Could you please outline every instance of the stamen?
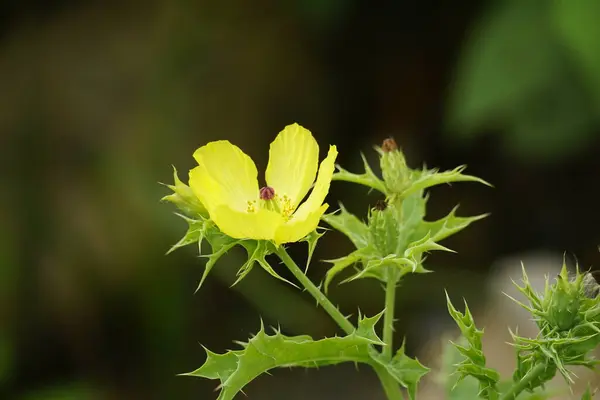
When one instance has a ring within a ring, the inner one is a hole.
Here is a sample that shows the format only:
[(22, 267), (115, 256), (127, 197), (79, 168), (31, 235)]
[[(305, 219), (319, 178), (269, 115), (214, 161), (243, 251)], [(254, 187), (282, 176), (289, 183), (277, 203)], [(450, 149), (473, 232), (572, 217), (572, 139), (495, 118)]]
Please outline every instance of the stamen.
[(259, 191), (259, 196), (261, 200), (270, 200), (274, 199), (275, 195), (275, 193), (274, 189), (268, 186), (264, 186), (266, 187), (262, 187)]

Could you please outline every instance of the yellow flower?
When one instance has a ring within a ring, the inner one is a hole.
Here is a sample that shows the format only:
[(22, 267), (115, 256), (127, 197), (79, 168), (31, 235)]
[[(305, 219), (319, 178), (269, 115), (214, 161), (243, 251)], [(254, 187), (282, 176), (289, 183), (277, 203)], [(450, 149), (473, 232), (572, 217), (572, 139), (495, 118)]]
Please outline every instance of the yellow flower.
[[(335, 146), (330, 146), (327, 157), (321, 163), (316, 180), (319, 151), (318, 145), (310, 132), (296, 123), (284, 128), (270, 145), (269, 160), (265, 176), (267, 186), (259, 188), (257, 169), (252, 159), (236, 146), (225, 140), (211, 142), (195, 151), (194, 156), (199, 165), (190, 171), (189, 176), (190, 187), (209, 212), (210, 217), (224, 234), (237, 239), (258, 239), (271, 240), (278, 244), (298, 241), (317, 228), (320, 218), (329, 206), (323, 202), (328, 192), (333, 173), (337, 150)], [(304, 203), (300, 204), (312, 186), (315, 181), (314, 189)]]

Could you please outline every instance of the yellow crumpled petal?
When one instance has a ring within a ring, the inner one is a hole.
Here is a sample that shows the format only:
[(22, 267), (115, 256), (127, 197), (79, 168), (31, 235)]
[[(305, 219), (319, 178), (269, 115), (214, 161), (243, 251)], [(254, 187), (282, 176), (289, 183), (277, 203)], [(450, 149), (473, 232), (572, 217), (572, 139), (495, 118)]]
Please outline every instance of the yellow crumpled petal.
[(224, 204), (235, 210), (246, 211), (249, 201), (258, 199), (258, 190), (257, 169), (252, 159), (236, 146), (225, 140), (208, 143), (195, 151), (194, 156), (199, 165), (190, 171), (189, 178), (189, 184), (196, 195), (212, 215), (212, 210), (219, 206)]
[(265, 175), (267, 185), (275, 189), (277, 196), (287, 195), (291, 202), (291, 211), (295, 210), (298, 205), (309, 190), (315, 179), (318, 165), (319, 147), (311, 132), (296, 123), (285, 127), (271, 144), (269, 152), (269, 160)]

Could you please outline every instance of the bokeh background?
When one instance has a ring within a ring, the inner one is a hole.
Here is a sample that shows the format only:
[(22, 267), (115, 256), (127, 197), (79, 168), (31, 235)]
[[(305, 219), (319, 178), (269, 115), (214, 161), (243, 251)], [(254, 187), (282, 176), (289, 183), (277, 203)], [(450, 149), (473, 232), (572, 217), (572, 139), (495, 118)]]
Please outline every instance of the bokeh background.
[[(338, 0), (252, 1), (134, 1), (4, 0), (0, 4), (0, 162), (3, 180), (0, 198), (0, 398), (24, 400), (93, 399), (215, 399), (215, 382), (175, 375), (200, 367), (204, 356), (200, 343), (220, 353), (259, 329), (260, 318), (290, 334), (308, 333), (318, 338), (338, 331), (307, 294), (274, 280), (257, 268), (235, 288), (229, 288), (244, 254), (234, 251), (219, 263), (200, 292), (193, 294), (205, 264), (192, 247), (164, 256), (185, 230), (185, 222), (172, 215), (173, 207), (158, 200), (169, 191), (157, 182), (171, 182), (174, 164), (184, 177), (193, 164), (192, 151), (207, 141), (226, 138), (245, 149), (262, 169), (266, 166), (268, 144), (285, 125), (296, 121), (312, 130), (324, 150), (329, 143), (338, 145), (340, 165), (359, 172), (361, 151), (374, 165), (378, 161), (372, 147), (390, 135), (397, 139), (413, 168), (425, 164), (446, 169), (467, 163), (469, 172), (495, 184), (495, 189), (464, 183), (431, 190), (430, 219), (439, 218), (460, 202), (462, 216), (490, 212), (492, 216), (443, 243), (459, 254), (433, 254), (427, 261), (434, 274), (407, 278), (398, 298), (398, 341), (406, 335), (409, 353), (434, 366), (438, 344), (454, 328), (445, 310), (444, 287), (457, 300), (464, 295), (485, 327), (493, 362), (509, 373), (514, 353), (504, 344), (507, 324), (513, 327), (524, 318), (499, 295), (509, 277), (518, 278), (517, 263), (523, 258), (535, 276), (559, 267), (564, 251), (586, 268), (599, 264), (598, 178), (600, 171), (600, 1), (551, 2), (510, 0), (442, 2)], [(383, 399), (375, 375), (365, 367), (337, 366), (316, 371), (284, 370), (257, 379), (246, 390), (249, 399)], [(377, 282), (361, 281), (333, 288), (331, 298), (347, 313), (380, 311), (383, 295)], [(352, 211), (364, 216), (377, 197), (359, 186), (334, 182), (328, 203), (342, 201)], [(324, 237), (314, 259), (330, 259), (349, 253), (352, 245), (341, 235), (332, 231)], [(315, 261), (308, 273), (320, 282), (328, 265)], [(300, 262), (307, 254), (301, 243), (290, 250)]]

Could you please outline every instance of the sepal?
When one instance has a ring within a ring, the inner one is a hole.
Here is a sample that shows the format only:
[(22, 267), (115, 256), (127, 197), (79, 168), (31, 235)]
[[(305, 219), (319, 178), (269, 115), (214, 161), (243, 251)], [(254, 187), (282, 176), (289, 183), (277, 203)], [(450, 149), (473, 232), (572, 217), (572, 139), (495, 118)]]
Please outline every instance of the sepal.
[(172, 194), (164, 196), (161, 200), (170, 202), (174, 204), (185, 214), (191, 217), (199, 217), (208, 218), (208, 213), (206, 209), (188, 185), (184, 184), (178, 177), (177, 171), (175, 167), (173, 167), (174, 172), (173, 173), (174, 185), (162, 184), (172, 190)]

